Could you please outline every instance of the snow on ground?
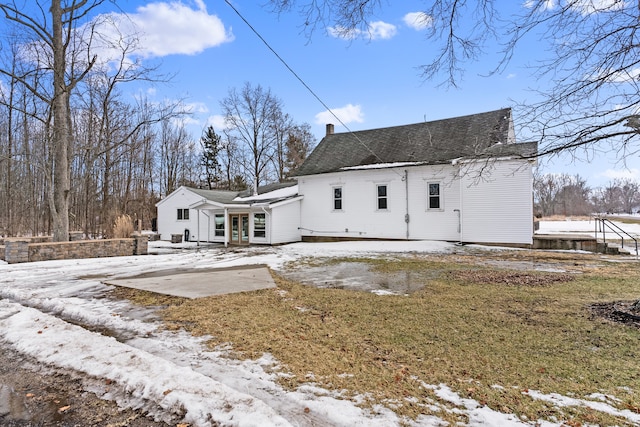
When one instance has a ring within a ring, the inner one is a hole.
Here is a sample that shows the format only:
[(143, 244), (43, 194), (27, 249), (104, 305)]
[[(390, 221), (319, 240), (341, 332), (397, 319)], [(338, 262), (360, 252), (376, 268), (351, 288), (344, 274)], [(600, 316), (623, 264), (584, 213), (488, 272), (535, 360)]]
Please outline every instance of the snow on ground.
[[(161, 242), (150, 242), (150, 251), (158, 255), (11, 264), (0, 262), (0, 342), (57, 369), (86, 377), (85, 386), (103, 398), (114, 400), (124, 407), (141, 408), (159, 420), (171, 422), (183, 421), (196, 426), (226, 425), (249, 426), (390, 426), (399, 425), (430, 426), (443, 425), (443, 420), (433, 416), (424, 416), (415, 421), (401, 419), (389, 409), (380, 407), (371, 412), (361, 409), (353, 402), (341, 399), (340, 394), (309, 384), (294, 391), (285, 390), (277, 384), (278, 362), (269, 355), (255, 361), (240, 361), (225, 357), (225, 349), (209, 351), (204, 344), (206, 337), (196, 338), (182, 331), (166, 331), (151, 310), (137, 308), (127, 302), (111, 300), (102, 296), (112, 287), (101, 283), (106, 278), (122, 278), (165, 269), (227, 267), (263, 263), (278, 271), (288, 262), (311, 257), (335, 257), (395, 253), (444, 253), (460, 250), (456, 245), (440, 242), (375, 242), (299, 243), (275, 247), (254, 247), (238, 249), (225, 249), (218, 245), (172, 244)], [(504, 414), (483, 406), (479, 402), (459, 396), (445, 385), (424, 384), (424, 388), (433, 390), (443, 402), (456, 404), (460, 412), (469, 416), (469, 426), (530, 426), (512, 414)], [(600, 411), (608, 411), (640, 424), (640, 416), (627, 411), (619, 411), (598, 396), (587, 401), (529, 391), (531, 398), (543, 399), (560, 406), (588, 406)], [(433, 406), (443, 411), (449, 410), (443, 403), (434, 401)], [(556, 425), (543, 421), (544, 426)]]
[[(602, 231), (595, 220), (591, 219), (587, 220), (574, 220), (570, 218), (565, 220), (555, 221), (539, 221), (539, 229), (535, 234), (585, 234), (593, 236), (597, 233), (602, 237)], [(635, 223), (633, 224), (612, 220), (613, 223), (629, 234), (635, 237), (640, 237), (640, 224)], [(615, 235), (609, 228), (604, 228), (607, 235), (615, 239)]]

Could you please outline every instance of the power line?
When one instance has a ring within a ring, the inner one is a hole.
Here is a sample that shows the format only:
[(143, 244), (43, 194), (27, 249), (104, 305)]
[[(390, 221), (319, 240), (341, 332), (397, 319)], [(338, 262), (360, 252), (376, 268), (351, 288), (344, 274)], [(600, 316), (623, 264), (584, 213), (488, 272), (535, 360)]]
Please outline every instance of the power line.
[(359, 138), (327, 105), (311, 88), (288, 64), (271, 46), (262, 36), (235, 7), (231, 4), (229, 0), (225, 0), (225, 2), (240, 18), (252, 31), (279, 60), (296, 78), (315, 98), (343, 127), (368, 151), (382, 163), (385, 161), (382, 159)]

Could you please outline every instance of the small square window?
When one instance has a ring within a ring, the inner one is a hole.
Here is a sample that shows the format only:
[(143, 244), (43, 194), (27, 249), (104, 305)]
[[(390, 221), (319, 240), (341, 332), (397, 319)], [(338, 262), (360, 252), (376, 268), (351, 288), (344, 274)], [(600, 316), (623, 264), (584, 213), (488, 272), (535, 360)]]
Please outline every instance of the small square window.
[(336, 210), (342, 210), (342, 187), (334, 187), (333, 190), (333, 209)]
[(177, 209), (177, 219), (180, 220), (189, 220), (189, 209), (179, 209), (181, 208)]
[(380, 210), (386, 210), (388, 205), (387, 202), (387, 185), (377, 185), (377, 209)]
[(442, 204), (441, 201), (441, 192), (440, 183), (428, 183), (428, 209), (441, 209)]

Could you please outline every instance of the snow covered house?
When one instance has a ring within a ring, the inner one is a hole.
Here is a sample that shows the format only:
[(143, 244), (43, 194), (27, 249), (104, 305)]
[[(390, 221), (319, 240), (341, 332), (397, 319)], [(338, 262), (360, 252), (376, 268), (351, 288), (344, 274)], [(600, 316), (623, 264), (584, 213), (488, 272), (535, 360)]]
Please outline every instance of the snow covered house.
[(525, 246), (533, 244), (533, 167), (538, 143), (516, 143), (511, 110), (502, 109), (467, 116), (400, 126), (344, 133), (334, 133), (332, 125), (327, 125), (327, 133), (297, 172), (298, 193), (302, 198), (300, 231), (303, 240), (325, 240), (331, 238), (354, 238), (436, 240)]
[(473, 115), (407, 125), (344, 133), (334, 133), (333, 125), (327, 125), (327, 134), (297, 171), (294, 182), (263, 187), (255, 197), (245, 193), (181, 187), (158, 203), (158, 227), (162, 240), (169, 240), (172, 234), (184, 234), (188, 239), (229, 244), (277, 244), (303, 240), (364, 239), (390, 239), (435, 240), (520, 246), (530, 246), (533, 241), (533, 170), (538, 143), (516, 143), (511, 110), (503, 109)]
[(277, 244), (301, 240), (299, 228), (300, 218), (300, 202), (302, 198), (298, 196), (296, 182), (288, 182), (261, 187), (256, 196), (247, 191), (204, 190), (182, 186), (157, 203), (158, 219), (158, 229), (161, 240), (171, 240), (172, 235), (177, 234), (183, 235), (183, 239), (188, 241), (215, 242), (240, 245), (253, 244)]

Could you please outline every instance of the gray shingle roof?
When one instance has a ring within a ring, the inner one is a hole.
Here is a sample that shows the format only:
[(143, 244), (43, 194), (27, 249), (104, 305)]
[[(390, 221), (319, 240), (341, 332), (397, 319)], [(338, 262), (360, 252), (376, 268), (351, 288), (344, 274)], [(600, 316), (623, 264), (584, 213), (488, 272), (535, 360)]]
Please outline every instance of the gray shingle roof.
[[(187, 187), (191, 191), (197, 194), (207, 200), (225, 204), (247, 204), (256, 203), (253, 201), (248, 201), (236, 200), (236, 198), (248, 197), (252, 195), (252, 191), (251, 189), (240, 191), (216, 190), (210, 190)], [(283, 182), (275, 183), (265, 185), (258, 188), (258, 194), (260, 195), (296, 185), (297, 181), (287, 181)], [(290, 197), (278, 197), (274, 196), (273, 198), (265, 198), (260, 200), (263, 202), (273, 202), (283, 200)]]
[(521, 156), (530, 157), (536, 153), (537, 143), (514, 143), (509, 139), (511, 123), (511, 109), (507, 108), (483, 113), (422, 123), (345, 133), (336, 133), (325, 136), (299, 169), (295, 175), (299, 176), (335, 172), (343, 168), (384, 163), (414, 162), (428, 164), (438, 164), (447, 163), (460, 158), (481, 158), (499, 156)]

